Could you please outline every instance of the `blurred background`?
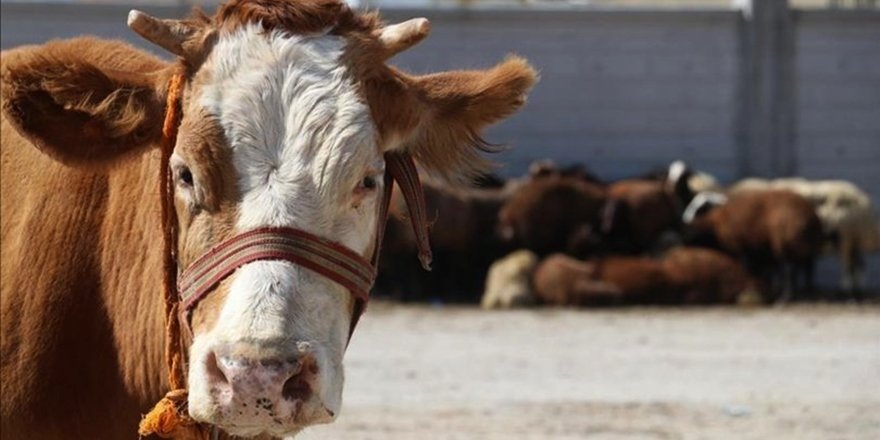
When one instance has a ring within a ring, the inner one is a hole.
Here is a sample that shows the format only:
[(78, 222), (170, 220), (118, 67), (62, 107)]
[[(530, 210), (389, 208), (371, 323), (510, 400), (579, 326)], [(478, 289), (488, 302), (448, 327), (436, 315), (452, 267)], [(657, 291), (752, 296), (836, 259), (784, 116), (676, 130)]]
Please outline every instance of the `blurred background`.
[[(436, 217), (434, 273), (420, 273), (405, 219), (392, 222), (378, 295), (387, 299), (371, 306), (347, 356), (346, 408), (337, 424), (311, 429), (303, 438), (411, 439), (417, 436), (442, 439), (697, 439), (880, 439), (880, 264), (876, 241), (861, 251), (863, 281), (857, 290), (846, 281), (838, 230), (830, 230), (822, 214), (824, 234), (814, 277), (819, 294), (806, 296), (803, 284), (784, 298), (796, 300), (782, 307), (655, 308), (655, 304), (743, 303), (742, 298), (643, 300), (611, 282), (611, 300), (600, 297), (602, 308), (483, 311), (473, 306), (482, 300), (487, 308), (517, 308), (515, 299), (487, 305), (483, 295), (492, 263), (523, 246), (540, 258), (563, 251), (583, 259), (611, 254), (655, 256), (688, 241), (688, 227), (675, 222), (676, 237), (654, 236), (650, 245), (626, 247), (613, 240), (635, 223), (616, 224), (603, 197), (584, 236), (587, 248), (531, 246), (521, 224), (498, 225), (499, 211), (531, 185), (561, 185), (583, 195), (632, 180), (653, 182), (664, 191), (672, 191), (682, 172), (712, 179), (710, 186), (691, 185), (684, 200), (675, 192), (676, 217), (704, 189), (721, 195), (721, 205), (732, 195), (731, 187), (746, 178), (770, 179), (757, 184), (767, 190), (777, 178), (800, 177), (792, 188), (822, 213), (823, 206), (846, 217), (855, 202), (871, 215), (866, 234), (877, 234), (876, 207), (880, 197), (880, 2), (872, 0), (584, 0), (567, 1), (465, 0), (358, 0), (351, 5), (379, 10), (388, 22), (423, 16), (433, 23), (430, 38), (393, 60), (394, 65), (415, 73), (491, 66), (511, 52), (526, 57), (542, 75), (523, 111), (488, 132), (488, 141), (512, 147), (495, 157), (501, 166), (469, 193), (428, 182), (429, 214)], [(30, 2), (2, 0), (0, 30), (2, 49), (84, 34), (123, 39), (162, 56), (166, 54), (135, 36), (124, 23), (132, 6), (162, 17), (181, 17), (197, 4), (210, 11), (217, 2), (163, 0)], [(831, 201), (837, 192), (812, 185), (827, 178), (855, 184), (859, 197)], [(767, 295), (751, 303), (779, 301), (785, 287), (762, 286)], [(771, 284), (781, 282), (755, 270), (746, 264), (751, 276)], [(566, 305), (590, 301), (544, 299), (525, 301)], [(522, 274), (498, 274), (503, 283), (514, 283)], [(444, 222), (457, 236), (436, 236)], [(514, 238), (499, 245), (494, 238), (506, 233)], [(623, 272), (622, 278), (637, 278), (638, 268)], [(608, 294), (605, 284), (589, 292)]]
[[(533, 160), (551, 158), (561, 165), (582, 163), (603, 180), (631, 177), (667, 166), (680, 158), (694, 168), (712, 175), (724, 186), (746, 177), (800, 176), (809, 179), (844, 179), (854, 183), (876, 200), (880, 191), (880, 11), (875, 0), (811, 0), (773, 1), (721, 0), (459, 1), (361, 0), (363, 6), (380, 9), (388, 20), (396, 21), (415, 16), (427, 16), (435, 26), (429, 39), (393, 60), (396, 65), (416, 73), (456, 68), (485, 68), (512, 52), (526, 57), (539, 69), (542, 79), (524, 110), (489, 133), (488, 140), (513, 147), (497, 158), (503, 166), (497, 171), (505, 177), (521, 176)], [(121, 3), (117, 1), (2, 2), (2, 48), (86, 33), (121, 39), (165, 56), (128, 30), (123, 18), (133, 4), (159, 16), (176, 17), (185, 14), (195, 3), (210, 10), (216, 2), (148, 0)], [(827, 286), (837, 285), (840, 275), (833, 259), (822, 258), (818, 270), (818, 283)], [(873, 256), (868, 262), (867, 286), (880, 289), (880, 258)]]

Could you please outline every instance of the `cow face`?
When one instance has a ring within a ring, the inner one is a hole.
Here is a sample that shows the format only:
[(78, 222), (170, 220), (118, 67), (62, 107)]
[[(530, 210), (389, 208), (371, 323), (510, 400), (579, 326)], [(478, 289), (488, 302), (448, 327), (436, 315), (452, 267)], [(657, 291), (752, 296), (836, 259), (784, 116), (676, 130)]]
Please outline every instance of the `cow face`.
[[(175, 184), (182, 267), (231, 235), (266, 226), (296, 228), (337, 242), (367, 257), (372, 252), (385, 167), (377, 129), (347, 66), (342, 61), (346, 40), (336, 35), (288, 35), (280, 31), (266, 31), (258, 23), (246, 23), (221, 33), (193, 77), (188, 90), (176, 147), (170, 161)], [(219, 424), (232, 434), (244, 436), (267, 431), (275, 436), (289, 433), (304, 425), (330, 421), (339, 410), (343, 380), (342, 357), (346, 345), (353, 306), (352, 296), (340, 285), (308, 269), (283, 261), (258, 261), (244, 265), (201, 302), (192, 316), (194, 336), (189, 373), (190, 412), (196, 419)]]
[[(373, 250), (385, 167), (383, 154), (394, 149), (411, 152), (426, 169), (448, 177), (484, 168), (476, 151), (485, 146), (477, 134), (482, 127), (516, 110), (534, 79), (534, 72), (521, 59), (513, 59), (485, 72), (453, 72), (414, 77), (384, 65), (384, 60), (422, 39), (429, 28), (423, 18), (384, 28), (373, 15), (358, 15), (338, 1), (322, 0), (310, 2), (233, 2), (220, 8), (216, 16), (182, 22), (159, 21), (133, 11), (129, 24), (142, 35), (181, 56), (190, 79), (184, 96), (183, 116), (171, 163), (180, 233), (179, 252), (182, 268), (219, 242), (241, 232), (268, 226), (296, 228), (339, 243), (367, 258)], [(192, 316), (194, 337), (190, 352), (189, 411), (196, 420), (217, 424), (235, 435), (290, 434), (307, 425), (331, 421), (340, 410), (343, 379), (342, 359), (350, 329), (353, 300), (348, 291), (331, 280), (305, 268), (283, 261), (259, 261), (245, 264), (200, 302)]]
[[(216, 244), (250, 229), (272, 226), (296, 228), (340, 244), (368, 258), (373, 251), (385, 166), (382, 155), (390, 150), (411, 153), (425, 172), (448, 178), (466, 177), (487, 167), (479, 151), (488, 149), (479, 131), (520, 108), (537, 75), (524, 60), (514, 57), (488, 70), (444, 72), (420, 76), (406, 74), (385, 64), (386, 59), (420, 41), (429, 31), (424, 18), (384, 27), (376, 15), (355, 13), (340, 0), (234, 1), (220, 7), (214, 17), (197, 16), (186, 20), (160, 20), (133, 10), (128, 24), (142, 36), (177, 55), (179, 61), (169, 65), (150, 57), (142, 63), (114, 64), (113, 59), (146, 57), (139, 51), (117, 44), (118, 53), (64, 51), (18, 72), (4, 72), (4, 109), (16, 126), (38, 146), (61, 160), (80, 163), (110, 162), (127, 152), (129, 156), (158, 143), (169, 77), (182, 72), (186, 79), (178, 137), (170, 160), (179, 233), (178, 254), (181, 271)], [(281, 261), (257, 261), (242, 265), (199, 302), (192, 314), (193, 341), (189, 349), (189, 412), (195, 420), (216, 425), (234, 435), (290, 435), (310, 424), (329, 422), (339, 413), (343, 381), (342, 358), (347, 343), (353, 303), (350, 293), (332, 280), (297, 265)], [(62, 137), (46, 135), (46, 125), (69, 127)], [(89, 138), (71, 141), (72, 133)]]

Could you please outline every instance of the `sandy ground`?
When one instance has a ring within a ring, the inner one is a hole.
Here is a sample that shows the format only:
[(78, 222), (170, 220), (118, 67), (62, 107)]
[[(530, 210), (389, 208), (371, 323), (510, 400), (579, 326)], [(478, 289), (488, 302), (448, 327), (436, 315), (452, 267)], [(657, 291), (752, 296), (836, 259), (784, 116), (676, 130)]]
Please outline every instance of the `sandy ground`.
[(374, 439), (378, 440), (473, 439), (880, 439), (880, 306), (801, 306), (748, 310), (730, 308), (704, 309), (644, 309), (593, 311), (560, 310), (484, 312), (477, 309), (414, 307), (373, 304), (356, 333), (346, 358), (347, 374), (344, 410), (335, 424), (310, 429), (297, 439)]

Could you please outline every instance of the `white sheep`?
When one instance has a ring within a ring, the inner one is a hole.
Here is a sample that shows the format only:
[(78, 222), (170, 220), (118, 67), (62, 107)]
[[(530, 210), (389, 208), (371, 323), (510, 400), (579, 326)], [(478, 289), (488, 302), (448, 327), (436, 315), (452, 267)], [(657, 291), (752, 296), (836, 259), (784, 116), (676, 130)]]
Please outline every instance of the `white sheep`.
[(751, 177), (740, 180), (727, 188), (727, 194), (734, 194), (746, 191), (766, 190), (773, 189), (773, 185), (771, 180), (760, 178)]
[(492, 264), (487, 274), (485, 291), (480, 306), (485, 309), (505, 309), (530, 306), (535, 304), (535, 299), (531, 286), (531, 277), (538, 262), (538, 257), (532, 252), (525, 250), (520, 250), (512, 253)]

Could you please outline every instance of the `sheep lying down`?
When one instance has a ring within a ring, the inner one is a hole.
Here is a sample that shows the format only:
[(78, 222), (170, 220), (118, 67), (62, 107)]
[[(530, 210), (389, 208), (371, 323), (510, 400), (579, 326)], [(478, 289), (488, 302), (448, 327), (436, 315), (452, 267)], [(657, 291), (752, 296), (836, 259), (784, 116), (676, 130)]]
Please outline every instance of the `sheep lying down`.
[(482, 309), (504, 309), (533, 306), (535, 302), (535, 298), (531, 290), (531, 277), (538, 262), (538, 257), (532, 252), (525, 250), (518, 250), (493, 263), (489, 269), (486, 279), (486, 287), (481, 302)]
[(682, 247), (669, 251), (660, 260), (644, 257), (611, 257), (582, 261), (560, 254), (554, 254), (539, 262), (533, 253), (526, 251), (518, 251), (495, 263), (490, 270), (483, 302), (483, 308), (508, 308), (539, 304), (558, 306), (660, 305), (697, 304), (746, 304), (762, 302), (761, 283), (749, 274), (738, 262), (723, 254), (709, 249)]

